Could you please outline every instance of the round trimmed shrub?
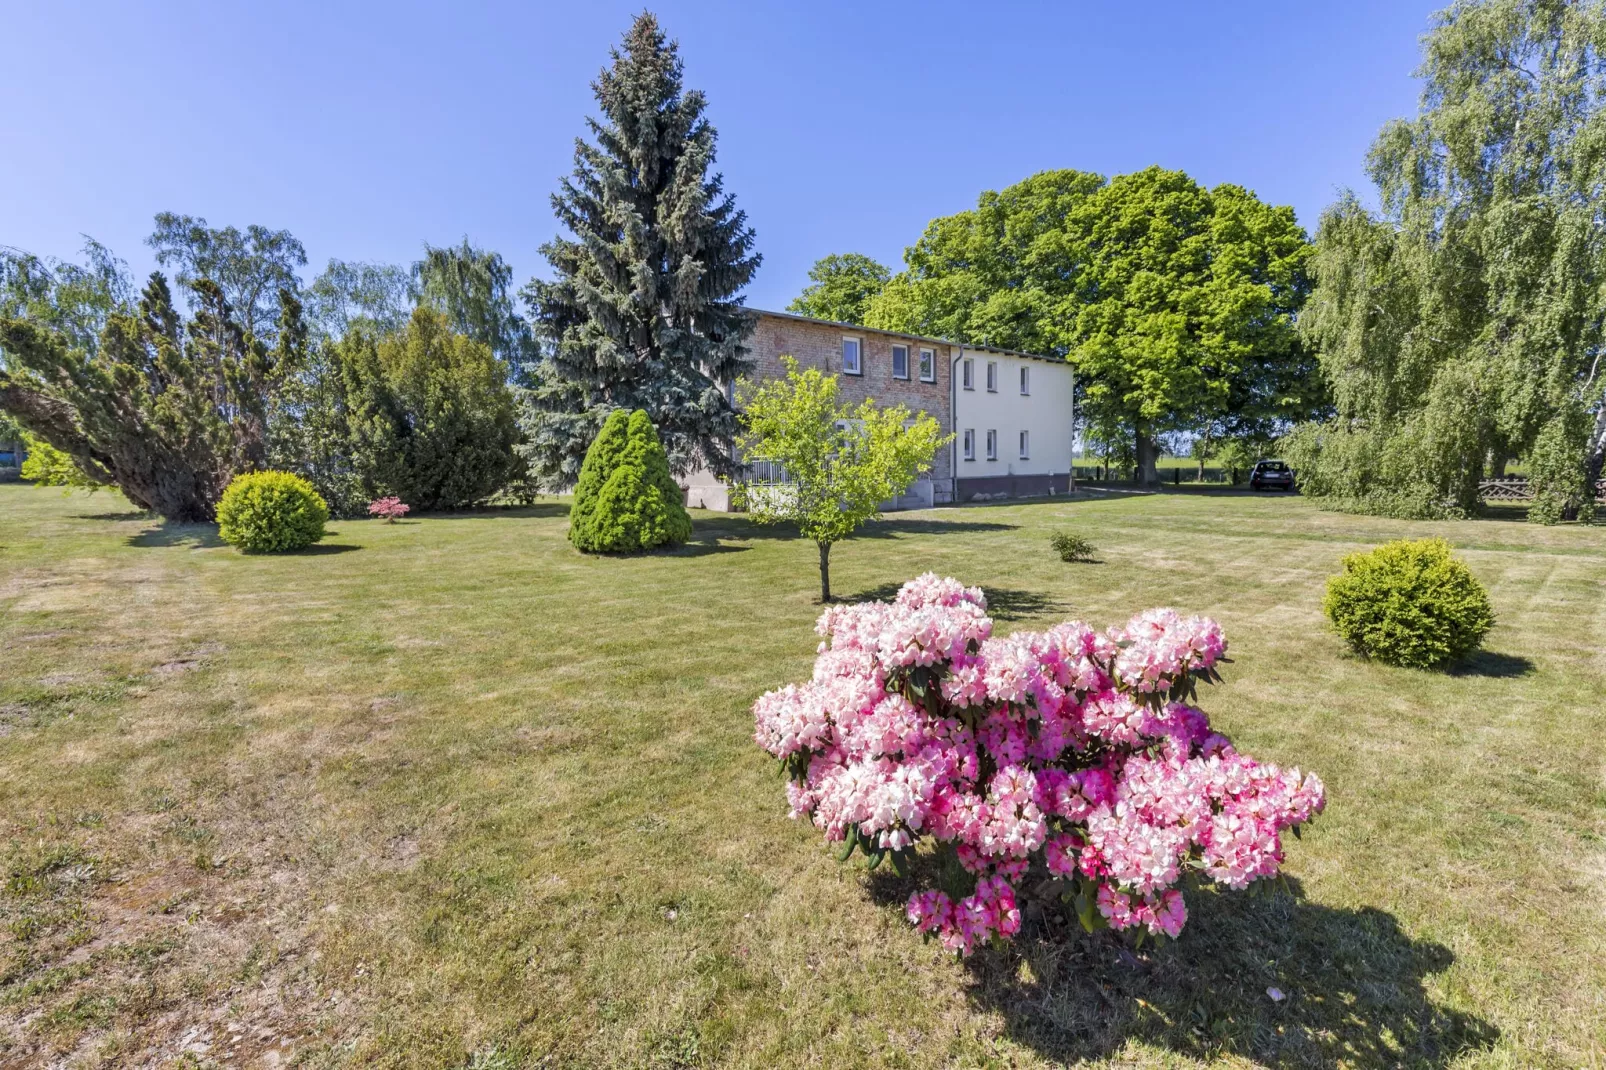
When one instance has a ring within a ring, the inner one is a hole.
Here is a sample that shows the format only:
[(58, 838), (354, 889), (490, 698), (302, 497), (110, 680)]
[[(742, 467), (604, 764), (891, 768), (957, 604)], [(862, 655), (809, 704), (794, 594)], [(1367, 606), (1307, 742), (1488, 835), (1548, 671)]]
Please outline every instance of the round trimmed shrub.
[(683, 504), (681, 488), (673, 481), (665, 454), (651, 420), (644, 411), (611, 413), (585, 456), (571, 509), (570, 542), (585, 552), (627, 553), (687, 542), (691, 535), (691, 522)]
[(1443, 539), (1398, 540), (1343, 559), (1344, 573), (1329, 578), (1323, 608), (1340, 635), (1356, 653), (1390, 664), (1413, 668), (1435, 668), (1460, 660), (1476, 649), (1495, 622), (1486, 590)]
[(246, 552), (283, 552), (304, 548), (322, 538), (329, 513), (326, 503), (308, 481), (293, 474), (276, 471), (260, 471), (237, 475), (225, 489), (216, 511), (220, 537), (226, 542)]

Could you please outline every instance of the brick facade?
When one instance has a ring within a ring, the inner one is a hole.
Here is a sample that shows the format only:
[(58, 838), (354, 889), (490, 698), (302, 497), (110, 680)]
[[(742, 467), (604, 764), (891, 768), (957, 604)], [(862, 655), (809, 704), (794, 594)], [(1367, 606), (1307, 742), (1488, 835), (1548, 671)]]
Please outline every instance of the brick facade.
[[(868, 397), (882, 405), (906, 405), (910, 410), (928, 413), (937, 419), (944, 435), (952, 433), (950, 378), (957, 346), (859, 327), (833, 324), (767, 312), (758, 312), (758, 326), (748, 342), (753, 380), (764, 381), (784, 376), (783, 354), (795, 357), (801, 370), (812, 368), (838, 376), (840, 398), (852, 406)], [(924, 477), (946, 489), (952, 478), (951, 450), (944, 447), (933, 460), (933, 470)], [(860, 375), (845, 373), (842, 364), (843, 336), (861, 339)], [(909, 378), (900, 379), (893, 377), (893, 345), (909, 347)], [(919, 361), (921, 348), (935, 351), (934, 382), (921, 381)]]

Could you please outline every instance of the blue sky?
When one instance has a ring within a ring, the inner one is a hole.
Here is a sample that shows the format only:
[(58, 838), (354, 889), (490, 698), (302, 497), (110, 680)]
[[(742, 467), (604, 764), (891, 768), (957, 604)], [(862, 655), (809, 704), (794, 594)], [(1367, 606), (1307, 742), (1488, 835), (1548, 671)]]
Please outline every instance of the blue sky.
[[(756, 230), (764, 262), (748, 303), (778, 309), (803, 286), (809, 265), (826, 252), (861, 251), (894, 266), (930, 218), (969, 208), (983, 189), (1000, 188), (1043, 168), (1072, 167), (1112, 174), (1156, 164), (1186, 170), (1202, 183), (1239, 182), (1273, 203), (1293, 205), (1309, 229), (1340, 187), (1366, 188), (1362, 157), (1382, 122), (1415, 110), (1418, 39), (1439, 3), (1393, 0), (1311, 4), (1209, 0), (1108, 3), (657, 3), (652, 8), (681, 44), (688, 84), (705, 90), (720, 138), (720, 168)], [(12, 0), (2, 14), (7, 41), (0, 177), (0, 243), (56, 256), (73, 255), (84, 232), (108, 244), (142, 275), (154, 265), (142, 241), (160, 209), (203, 215), (214, 225), (255, 223), (291, 229), (308, 248), (310, 277), (329, 258), (402, 262), (464, 235), (505, 255), (521, 282), (544, 267), (537, 248), (556, 231), (548, 201), (593, 104), (588, 85), (640, 5), (603, 0), (561, 3), (23, 3)]]

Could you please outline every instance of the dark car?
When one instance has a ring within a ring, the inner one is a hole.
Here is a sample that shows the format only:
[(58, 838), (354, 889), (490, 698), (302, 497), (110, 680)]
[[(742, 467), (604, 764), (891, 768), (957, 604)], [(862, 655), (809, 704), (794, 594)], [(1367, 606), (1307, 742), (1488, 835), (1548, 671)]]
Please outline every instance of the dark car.
[(1279, 460), (1263, 460), (1256, 463), (1251, 472), (1249, 482), (1252, 490), (1270, 489), (1292, 491), (1295, 487), (1295, 478), (1293, 470), (1284, 462)]

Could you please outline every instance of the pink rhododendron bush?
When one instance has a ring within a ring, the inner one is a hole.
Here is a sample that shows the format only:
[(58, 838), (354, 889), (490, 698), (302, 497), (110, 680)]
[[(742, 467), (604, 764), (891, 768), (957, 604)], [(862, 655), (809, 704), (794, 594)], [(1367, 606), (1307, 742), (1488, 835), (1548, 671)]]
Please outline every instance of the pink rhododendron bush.
[(917, 891), (907, 903), (910, 922), (963, 955), (982, 942), (1011, 938), (1022, 925), (1017, 896), (1030, 892), (1071, 906), (1085, 929), (1135, 930), (1137, 937), (1177, 937), (1188, 915), (1179, 885), (1188, 877), (1240, 889), (1277, 875), (1283, 856), (1281, 834), (1308, 821), (1325, 806), (1321, 780), (1244, 756), (1192, 705), (1198, 681), (1216, 682), (1227, 644), (1216, 622), (1157, 608), (1101, 633), (1079, 621), (995, 638), (982, 591), (929, 573), (904, 585), (894, 602), (829, 607), (816, 625), (822, 641), (811, 681), (767, 693), (755, 703), (756, 740), (783, 763), (793, 817), (808, 815), (846, 859), (856, 848), (902, 875), (915, 845), (927, 839), (954, 853), (975, 886), (961, 897), (936, 888)]

